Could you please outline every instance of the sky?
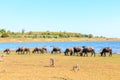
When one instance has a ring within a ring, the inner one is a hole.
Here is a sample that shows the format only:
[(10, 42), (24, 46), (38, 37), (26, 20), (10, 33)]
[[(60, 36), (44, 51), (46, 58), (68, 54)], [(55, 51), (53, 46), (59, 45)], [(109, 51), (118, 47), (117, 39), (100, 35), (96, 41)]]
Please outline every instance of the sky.
[(95, 36), (115, 37), (116, 37), (120, 38), (120, 0), (0, 0), (0, 29), (4, 29), (12, 31), (17, 31), (21, 32), (23, 28), (26, 32), (29, 31), (57, 31), (76, 32), (86, 34), (92, 34)]

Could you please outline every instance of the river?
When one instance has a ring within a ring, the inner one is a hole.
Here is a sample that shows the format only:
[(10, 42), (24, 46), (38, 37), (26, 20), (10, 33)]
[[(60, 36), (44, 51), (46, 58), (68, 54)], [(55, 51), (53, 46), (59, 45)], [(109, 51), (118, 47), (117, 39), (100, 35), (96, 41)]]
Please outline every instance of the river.
[(22, 47), (22, 46), (30, 48), (41, 47), (45, 46), (46, 47), (47, 47), (50, 52), (52, 50), (52, 46), (57, 46), (61, 48), (63, 52), (66, 48), (77, 46), (91, 46), (95, 48), (95, 52), (98, 53), (99, 53), (101, 48), (107, 47), (111, 47), (113, 51), (113, 53), (118, 53), (119, 55), (120, 51), (120, 42), (3, 42), (5, 43), (0, 43), (0, 50), (5, 50), (3, 49), (9, 48), (13, 50), (17, 49), (18, 47)]

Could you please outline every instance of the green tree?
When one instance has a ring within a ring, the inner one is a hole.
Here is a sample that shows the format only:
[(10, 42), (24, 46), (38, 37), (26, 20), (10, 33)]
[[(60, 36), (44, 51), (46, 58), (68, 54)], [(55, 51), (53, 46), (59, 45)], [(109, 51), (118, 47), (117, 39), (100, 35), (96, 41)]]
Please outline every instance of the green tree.
[(94, 35), (90, 34), (89, 33), (88, 38), (93, 38), (93, 36)]
[(6, 33), (6, 30), (4, 29), (0, 29), (0, 33)]

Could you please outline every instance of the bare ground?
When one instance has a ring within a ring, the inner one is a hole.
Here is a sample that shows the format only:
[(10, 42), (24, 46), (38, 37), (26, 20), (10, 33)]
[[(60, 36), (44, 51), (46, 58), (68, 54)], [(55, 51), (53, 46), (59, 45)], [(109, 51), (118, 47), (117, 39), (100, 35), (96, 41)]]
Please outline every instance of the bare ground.
[[(0, 80), (120, 80), (120, 67), (119, 69), (120, 63), (120, 55), (116, 54), (113, 55), (113, 57), (100, 57), (98, 54), (97, 57), (87, 57), (71, 56), (57, 55), (59, 54), (54, 55), (48, 54), (32, 54), (20, 55), (13, 53), (10, 54), (5, 57), (4, 57), (2, 62), (0, 62)], [(74, 72), (72, 69), (73, 65), (78, 64), (79, 64), (80, 68), (81, 69), (77, 72)], [(53, 57), (55, 60), (55, 67), (50, 67), (50, 60), (49, 62), (50, 57)]]

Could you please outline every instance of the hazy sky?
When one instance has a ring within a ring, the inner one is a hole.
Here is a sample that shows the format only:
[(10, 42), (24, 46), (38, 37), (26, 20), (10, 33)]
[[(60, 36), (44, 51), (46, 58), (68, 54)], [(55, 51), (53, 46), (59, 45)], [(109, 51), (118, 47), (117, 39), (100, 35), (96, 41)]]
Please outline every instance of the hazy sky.
[(0, 28), (3, 28), (7, 30), (16, 31), (20, 31), (23, 29), (25, 29), (25, 31), (59, 31), (76, 32), (88, 34), (91, 33), (95, 35), (100, 35), (108, 37), (120, 37), (120, 0), (0, 0)]

